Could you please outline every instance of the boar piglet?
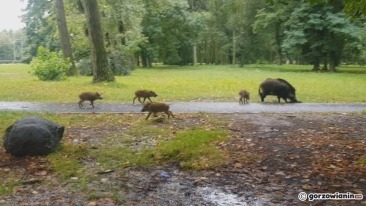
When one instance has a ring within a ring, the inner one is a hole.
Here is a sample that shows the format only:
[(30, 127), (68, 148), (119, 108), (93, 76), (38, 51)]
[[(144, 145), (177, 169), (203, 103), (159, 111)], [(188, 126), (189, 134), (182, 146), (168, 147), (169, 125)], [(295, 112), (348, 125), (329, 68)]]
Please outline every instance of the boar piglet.
[(249, 98), (250, 94), (249, 92), (245, 90), (241, 90), (239, 93), (240, 98), (239, 99), (239, 104), (243, 104), (248, 103)]
[[(145, 103), (146, 98), (147, 99), (151, 102), (153, 101), (149, 98), (151, 97), (155, 97), (159, 96), (153, 91), (149, 90), (138, 90), (136, 91), (135, 92), (135, 96), (133, 100), (133, 105), (134, 103), (136, 98), (138, 98), (138, 100), (140, 103)], [(140, 98), (144, 98), (143, 101), (144, 102), (141, 102)]]
[(146, 121), (152, 113), (154, 113), (154, 117), (158, 112), (163, 112), (168, 115), (168, 120), (170, 116), (170, 115), (174, 118), (173, 112), (169, 111), (169, 105), (164, 103), (146, 103), (142, 109), (141, 112), (143, 112), (148, 111), (149, 113), (146, 118)]
[(78, 104), (81, 109), (83, 106), (82, 102), (83, 103), (85, 101), (90, 101), (92, 107), (94, 108), (94, 106), (93, 102), (98, 99), (103, 99), (100, 93), (96, 92), (84, 92), (79, 95), (80, 101), (79, 100)]

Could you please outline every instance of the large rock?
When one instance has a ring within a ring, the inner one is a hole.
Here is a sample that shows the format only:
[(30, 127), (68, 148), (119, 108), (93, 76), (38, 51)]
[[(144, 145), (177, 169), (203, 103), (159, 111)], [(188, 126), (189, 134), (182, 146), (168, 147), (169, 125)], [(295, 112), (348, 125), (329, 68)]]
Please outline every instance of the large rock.
[(64, 131), (64, 127), (56, 124), (48, 120), (38, 117), (29, 117), (17, 121), (11, 126), (6, 129), (4, 136), (4, 147), (6, 151), (15, 156), (38, 155), (47, 155), (57, 147), (63, 135)]

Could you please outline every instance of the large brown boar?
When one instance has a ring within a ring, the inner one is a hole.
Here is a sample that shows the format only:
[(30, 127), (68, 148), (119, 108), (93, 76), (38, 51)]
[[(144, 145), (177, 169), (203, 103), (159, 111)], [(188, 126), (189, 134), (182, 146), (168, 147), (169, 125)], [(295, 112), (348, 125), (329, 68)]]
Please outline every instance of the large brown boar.
[(243, 104), (248, 103), (249, 98), (250, 94), (249, 92), (245, 90), (241, 90), (239, 93), (240, 98), (239, 99), (239, 104)]
[(81, 104), (85, 101), (90, 101), (92, 107), (94, 108), (94, 106), (93, 102), (98, 99), (103, 99), (101, 95), (97, 92), (84, 92), (79, 95), (80, 101), (78, 103), (79, 107), (82, 108), (83, 108), (83, 104)]
[(259, 89), (259, 93), (261, 100), (262, 103), (267, 95), (273, 95), (277, 96), (279, 104), (281, 98), (285, 100), (286, 104), (288, 102), (287, 99), (289, 99), (290, 103), (294, 103), (299, 102), (296, 98), (296, 91), (294, 87), (288, 82), (285, 80), (280, 78), (276, 79), (267, 78), (267, 79), (260, 84)]
[[(159, 96), (153, 91), (149, 90), (138, 90), (136, 91), (135, 92), (135, 96), (133, 100), (133, 105), (134, 103), (136, 98), (138, 98), (138, 100), (140, 103), (145, 103), (146, 98), (147, 99), (151, 102), (153, 101), (149, 98), (151, 97), (155, 97)], [(144, 98), (143, 101), (144, 102), (141, 102), (140, 98)]]
[(142, 112), (148, 111), (149, 113), (145, 120), (147, 120), (152, 113), (154, 113), (154, 117), (158, 112), (163, 112), (168, 115), (168, 120), (170, 116), (170, 115), (174, 118), (173, 112), (169, 111), (169, 105), (168, 105), (164, 103), (154, 103), (150, 102), (145, 104), (141, 111)]

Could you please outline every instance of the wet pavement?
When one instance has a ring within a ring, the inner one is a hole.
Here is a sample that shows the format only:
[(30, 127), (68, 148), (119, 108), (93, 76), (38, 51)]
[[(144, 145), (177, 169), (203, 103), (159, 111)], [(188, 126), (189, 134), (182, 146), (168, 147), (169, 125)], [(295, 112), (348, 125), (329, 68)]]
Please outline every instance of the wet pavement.
[[(235, 102), (170, 102), (170, 110), (174, 113), (196, 113), (200, 112), (215, 113), (260, 113), (264, 112), (275, 113), (286, 113), (309, 112), (330, 112), (341, 113), (360, 112), (366, 109), (366, 103), (301, 103), (287, 104), (283, 103), (279, 104), (273, 103), (261, 103), (239, 104)], [(142, 107), (142, 104), (123, 103), (112, 103), (94, 102), (95, 108), (93, 108), (87, 103), (83, 103), (86, 108), (82, 109), (79, 108), (77, 103), (47, 103), (25, 102), (0, 102), (0, 110), (15, 111), (47, 112), (66, 113), (139, 113)]]

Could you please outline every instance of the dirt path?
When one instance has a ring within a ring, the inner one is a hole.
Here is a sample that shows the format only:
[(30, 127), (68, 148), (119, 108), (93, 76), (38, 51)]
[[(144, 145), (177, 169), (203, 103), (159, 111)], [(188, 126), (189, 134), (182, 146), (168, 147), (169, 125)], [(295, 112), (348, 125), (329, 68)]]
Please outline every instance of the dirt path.
[[(171, 102), (171, 110), (175, 113), (195, 113), (199, 112), (216, 113), (258, 113), (262, 112), (281, 113), (313, 112), (335, 112), (339, 113), (360, 112), (366, 109), (366, 103), (350, 103), (346, 104), (332, 103), (304, 103), (292, 104), (252, 103), (243, 105), (233, 102)], [(140, 104), (124, 103), (108, 103), (96, 102), (94, 109), (89, 106), (88, 103), (84, 103), (87, 109), (80, 109), (76, 103), (41, 103), (19, 102), (0, 102), (0, 110), (21, 111), (48, 112), (73, 113), (136, 113), (140, 112), (142, 105)]]
[[(301, 202), (298, 198), (299, 192), (314, 193), (320, 193), (351, 192), (357, 194), (366, 194), (366, 164), (359, 164), (363, 157), (366, 162), (366, 115), (352, 114), (338, 114), (300, 113), (293, 114), (273, 113), (245, 114), (241, 113), (233, 114), (214, 114), (215, 118), (227, 122), (226, 127), (230, 134), (231, 139), (228, 143), (216, 145), (228, 153), (229, 161), (225, 164), (212, 170), (190, 172), (181, 170), (175, 165), (169, 165), (152, 168), (124, 168), (104, 173), (98, 173), (98, 164), (92, 159), (87, 158), (79, 160), (88, 167), (88, 172), (94, 174), (92, 180), (87, 183), (87, 188), (92, 188), (93, 194), (85, 194), (82, 189), (69, 187), (76, 180), (71, 179), (61, 182), (49, 175), (43, 175), (42, 171), (47, 170), (47, 166), (42, 158), (10, 158), (0, 148), (0, 175), (4, 176), (16, 171), (24, 173), (23, 184), (15, 189), (11, 195), (0, 198), (0, 205), (136, 205), (143, 206), (160, 205), (164, 206), (179, 205), (229, 206), (234, 205), (310, 205), (365, 205), (366, 201), (354, 200), (340, 201), (330, 200)], [(84, 138), (91, 147), (114, 132), (128, 131), (127, 127), (115, 128), (90, 128), (93, 135), (83, 137), (86, 128), (70, 127), (64, 141), (74, 142), (77, 138), (79, 142)], [(189, 127), (204, 121), (204, 115), (192, 114), (178, 114), (176, 118), (171, 120), (167, 123), (155, 123), (160, 127)], [(123, 202), (116, 202), (113, 197), (120, 197)], [(138, 145), (145, 145), (142, 141)], [(104, 131), (110, 131), (107, 135)], [(32, 182), (28, 179), (37, 181)]]

